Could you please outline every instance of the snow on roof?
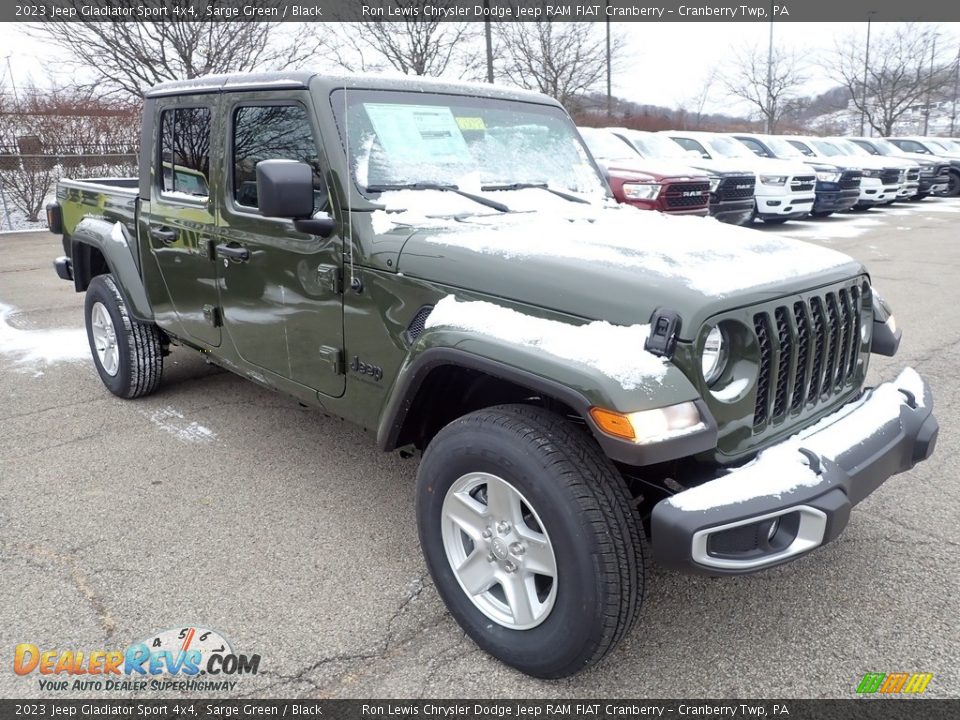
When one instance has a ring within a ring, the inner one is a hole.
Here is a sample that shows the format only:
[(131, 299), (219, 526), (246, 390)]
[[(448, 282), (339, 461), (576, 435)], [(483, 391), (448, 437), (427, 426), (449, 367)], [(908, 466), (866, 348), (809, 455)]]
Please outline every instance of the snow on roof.
[[(746, 289), (778, 284), (795, 277), (814, 275), (855, 262), (845, 254), (804, 242), (725, 224), (710, 218), (668, 216), (660, 213), (598, 202), (589, 205), (566, 202), (538, 189), (495, 194), (496, 198), (515, 210), (530, 210), (508, 214), (488, 211), (466, 199), (438, 198), (439, 193), (419, 191), (390, 197), (386, 202), (389, 209), (404, 208), (388, 214), (379, 220), (422, 227), (448, 227), (456, 231), (431, 234), (426, 239), (430, 243), (463, 247), (475, 252), (521, 259), (544, 256), (622, 267), (632, 267), (681, 282), (707, 295), (720, 297)], [(447, 204), (455, 203), (461, 212), (484, 212), (466, 222), (438, 219)], [(519, 204), (521, 195), (533, 205), (525, 207)]]
[(666, 375), (667, 365), (665, 360), (643, 349), (650, 325), (620, 326), (601, 321), (578, 325), (535, 317), (485, 301), (457, 301), (454, 296), (446, 296), (438, 302), (426, 322), (426, 328), (449, 327), (472, 332), (541, 351), (562, 359), (583, 364), (595, 368), (629, 390), (659, 382)]
[(812, 470), (799, 449), (804, 448), (823, 458), (834, 460), (870, 439), (887, 424), (898, 419), (906, 399), (897, 387), (912, 391), (921, 407), (924, 401), (924, 383), (914, 369), (908, 367), (902, 371), (894, 382), (882, 384), (862, 400), (848, 405), (785, 441), (762, 452), (751, 463), (720, 478), (677, 494), (666, 501), (682, 511), (701, 511), (744, 502), (761, 497), (779, 497), (802, 487), (813, 487), (823, 482), (823, 477)]

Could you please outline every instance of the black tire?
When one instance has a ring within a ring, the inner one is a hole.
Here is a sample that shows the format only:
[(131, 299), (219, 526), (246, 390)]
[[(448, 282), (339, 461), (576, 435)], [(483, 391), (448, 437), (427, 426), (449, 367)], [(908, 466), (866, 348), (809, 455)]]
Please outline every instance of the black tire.
[(950, 170), (948, 178), (948, 186), (946, 191), (941, 195), (945, 197), (955, 197), (960, 196), (960, 172)]
[(770, 225), (780, 225), (786, 223), (790, 218), (762, 218), (764, 223)]
[[(85, 301), (85, 317), (88, 340), (96, 369), (104, 385), (114, 394), (123, 398), (136, 398), (150, 394), (159, 386), (163, 362), (160, 330), (154, 325), (138, 322), (129, 315), (125, 303), (111, 274), (95, 276), (87, 289)], [(112, 376), (102, 365), (95, 344), (91, 316), (94, 305), (99, 302), (105, 307), (113, 323), (118, 351), (118, 368)]]
[(834, 214), (834, 211), (814, 211), (810, 213), (812, 217), (819, 218), (823, 218), (828, 217)]
[[(639, 615), (647, 572), (647, 556), (641, 522), (623, 478), (590, 437), (562, 417), (535, 406), (505, 405), (484, 409), (457, 419), (441, 430), (425, 450), (417, 477), (417, 517), (421, 544), (431, 576), (449, 611), (477, 645), (503, 662), (530, 675), (542, 678), (564, 678), (597, 663), (625, 636)], [(476, 606), (461, 587), (448, 561), (442, 535), (442, 507), (448, 491), (457, 479), (474, 472), (487, 472), (504, 479), (521, 492), (540, 519), (551, 541), (557, 564), (557, 595), (551, 611), (538, 626), (523, 630), (513, 629), (493, 621)]]
[(910, 198), (908, 199), (912, 202), (917, 202), (922, 200), (929, 196), (930, 193), (924, 192), (922, 193), (918, 193)]

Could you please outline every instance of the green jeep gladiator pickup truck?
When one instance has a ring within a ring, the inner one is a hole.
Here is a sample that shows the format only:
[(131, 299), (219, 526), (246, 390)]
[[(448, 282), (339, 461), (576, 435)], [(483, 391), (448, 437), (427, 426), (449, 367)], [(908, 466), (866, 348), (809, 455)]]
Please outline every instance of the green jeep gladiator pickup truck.
[(84, 293), (87, 329), (95, 368), (110, 392), (127, 399), (158, 391), (163, 361), (171, 346), (197, 351), (214, 364), (372, 430), (382, 451), (422, 452), (415, 495), (420, 542), (438, 592), (457, 621), (482, 649), (532, 676), (561, 677), (580, 671), (608, 654), (637, 618), (651, 557), (666, 567), (716, 576), (749, 573), (791, 561), (838, 537), (853, 507), (888, 479), (932, 455), (938, 434), (929, 387), (911, 368), (878, 387), (864, 387), (870, 353), (895, 354), (901, 333), (860, 263), (831, 250), (698, 218), (674, 218), (617, 205), (565, 110), (546, 96), (492, 86), (293, 72), (212, 77), (158, 85), (145, 94), (139, 179), (62, 180), (47, 218), (67, 254), (54, 262), (58, 274)]

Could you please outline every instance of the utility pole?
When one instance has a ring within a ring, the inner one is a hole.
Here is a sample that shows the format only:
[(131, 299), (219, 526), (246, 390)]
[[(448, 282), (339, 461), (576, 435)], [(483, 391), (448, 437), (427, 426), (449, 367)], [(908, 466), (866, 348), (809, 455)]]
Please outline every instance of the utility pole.
[(936, 48), (936, 36), (933, 37), (930, 61), (930, 74), (928, 80), (925, 101), (923, 135), (925, 136), (928, 134), (930, 113), (931, 109), (931, 95), (933, 82), (935, 54)]
[(869, 58), (871, 23), (872, 15), (876, 14), (876, 11), (869, 11), (867, 14), (867, 29), (864, 66), (863, 88), (862, 95), (860, 119), (860, 127), (859, 136), (864, 136), (865, 120), (865, 110), (867, 102), (867, 77), (869, 65)]
[(486, 57), (487, 67), (487, 83), (494, 84), (494, 76), (492, 50), (492, 28), (489, 13), (490, 9), (489, 0), (484, 0), (484, 7), (486, 11), (485, 28)]
[[(607, 9), (606, 19), (606, 111), (608, 120), (612, 118), (612, 82), (611, 59), (611, 32), (609, 11)], [(609, 0), (606, 0), (606, 7), (609, 9)]]
[(771, 0), (770, 7), (770, 15), (768, 51), (766, 88), (767, 92), (766, 102), (765, 125), (765, 134), (771, 134), (773, 130), (773, 123), (772, 119), (773, 111), (773, 93), (772, 89), (773, 77), (773, 1)]
[(950, 136), (955, 138), (956, 134), (957, 107), (958, 101), (958, 95), (960, 95), (960, 47), (958, 47), (956, 63), (954, 88), (950, 130)]

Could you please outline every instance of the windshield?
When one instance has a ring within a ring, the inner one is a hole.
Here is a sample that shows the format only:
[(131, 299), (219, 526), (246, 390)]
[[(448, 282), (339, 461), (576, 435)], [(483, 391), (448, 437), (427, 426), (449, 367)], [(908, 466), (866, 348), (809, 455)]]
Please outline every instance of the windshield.
[(904, 152), (885, 139), (879, 139), (871, 138), (869, 141), (882, 155), (898, 155)]
[(830, 157), (849, 155), (850, 153), (845, 151), (832, 142), (819, 139), (812, 139), (809, 143), (824, 155)]
[(767, 144), (777, 157), (797, 157), (802, 158), (805, 156), (799, 150), (788, 142), (779, 138), (771, 137), (766, 139)]
[(628, 136), (630, 140), (642, 155), (648, 158), (679, 158), (690, 159), (688, 152), (673, 140), (662, 135), (634, 132), (630, 132)]
[(955, 142), (944, 139), (938, 139), (934, 140), (928, 140), (928, 143), (936, 146), (950, 153), (955, 153), (960, 152), (960, 148)]
[(707, 138), (705, 142), (714, 153), (722, 157), (731, 158), (755, 158), (754, 154), (748, 148), (738, 141), (731, 138), (720, 136)]
[(637, 153), (625, 141), (608, 131), (591, 128), (580, 128), (580, 132), (591, 153), (595, 158), (608, 160), (612, 159), (637, 158)]
[(356, 184), (362, 192), (374, 187), (399, 187), (420, 184), (453, 185), (463, 189), (479, 190), (480, 186), (521, 183), (548, 184), (551, 188), (606, 197), (606, 188), (567, 115), (557, 107), (524, 102), (424, 92), (361, 90), (336, 90), (330, 97), (342, 136), (346, 136), (350, 167)]
[(859, 145), (849, 140), (842, 138), (835, 138), (830, 140), (847, 155), (856, 156), (870, 156), (870, 153)]

